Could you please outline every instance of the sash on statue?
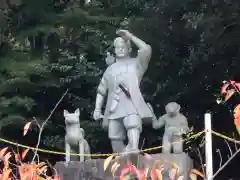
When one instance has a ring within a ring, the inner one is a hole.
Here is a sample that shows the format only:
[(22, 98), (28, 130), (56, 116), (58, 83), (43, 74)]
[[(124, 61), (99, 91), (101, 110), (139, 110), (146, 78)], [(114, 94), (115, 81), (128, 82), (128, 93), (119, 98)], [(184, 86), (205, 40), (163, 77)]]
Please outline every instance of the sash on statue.
[(132, 76), (128, 77), (126, 80), (128, 84), (127, 85), (129, 92), (130, 95), (133, 103), (138, 113), (141, 117), (144, 122), (144, 124), (146, 123), (150, 123), (152, 122), (153, 114), (149, 107), (146, 103), (143, 97), (139, 87), (138, 79), (135, 73), (133, 73)]

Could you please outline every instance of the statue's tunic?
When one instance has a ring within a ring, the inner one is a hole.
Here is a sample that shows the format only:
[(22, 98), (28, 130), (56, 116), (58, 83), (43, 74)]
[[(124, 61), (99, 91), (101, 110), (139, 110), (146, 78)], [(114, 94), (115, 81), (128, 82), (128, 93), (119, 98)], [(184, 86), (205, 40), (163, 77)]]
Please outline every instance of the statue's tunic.
[[(130, 59), (120, 60), (108, 67), (103, 76), (98, 89), (98, 93), (108, 96), (107, 103), (104, 115), (106, 120), (109, 119), (116, 119), (120, 118), (125, 117), (132, 114), (137, 114), (143, 119), (148, 118), (152, 118), (153, 115), (149, 108), (145, 102), (140, 91), (139, 86), (145, 71), (140, 68), (138, 58), (128, 58)], [(128, 97), (124, 91), (120, 87), (121, 85), (126, 91), (128, 95), (129, 92), (130, 97)]]

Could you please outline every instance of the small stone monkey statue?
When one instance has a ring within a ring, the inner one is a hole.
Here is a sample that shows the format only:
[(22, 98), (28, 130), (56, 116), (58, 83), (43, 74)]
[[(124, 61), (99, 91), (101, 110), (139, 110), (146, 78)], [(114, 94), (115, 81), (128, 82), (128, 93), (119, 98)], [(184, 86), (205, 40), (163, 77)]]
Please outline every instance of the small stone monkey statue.
[[(84, 129), (80, 128), (80, 121), (79, 119), (80, 113), (79, 109), (76, 109), (74, 113), (70, 113), (66, 110), (65, 109), (63, 115), (64, 113), (66, 127), (65, 144), (65, 148), (66, 156), (65, 163), (66, 167), (69, 163), (70, 161), (70, 153), (89, 154), (90, 154), (90, 148), (88, 142), (84, 139), (84, 135), (85, 135)], [(80, 156), (80, 162), (83, 162), (85, 158), (86, 159), (91, 159), (91, 157), (89, 156)]]
[(166, 113), (157, 120), (156, 118), (153, 119), (153, 123), (152, 125), (154, 129), (158, 129), (164, 126), (165, 126), (165, 128), (162, 145), (163, 145), (163, 153), (171, 153), (171, 147), (173, 147), (173, 153), (182, 153), (183, 151), (183, 147), (182, 134), (186, 133), (189, 129), (187, 119), (184, 115), (179, 112), (181, 107), (180, 106), (180, 105), (175, 102), (169, 102), (165, 107)]

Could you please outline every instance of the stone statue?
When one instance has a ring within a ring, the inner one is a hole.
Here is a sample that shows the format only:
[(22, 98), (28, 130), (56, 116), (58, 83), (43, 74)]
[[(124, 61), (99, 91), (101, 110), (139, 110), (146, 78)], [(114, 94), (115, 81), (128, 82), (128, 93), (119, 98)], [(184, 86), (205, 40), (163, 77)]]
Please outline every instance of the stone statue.
[(171, 147), (173, 147), (173, 152), (176, 153), (182, 153), (183, 151), (183, 147), (182, 134), (186, 133), (189, 129), (187, 119), (184, 115), (179, 112), (181, 107), (180, 106), (180, 105), (175, 102), (170, 102), (165, 106), (166, 114), (165, 114), (158, 119), (154, 118), (153, 123), (153, 125), (152, 123), (154, 129), (158, 129), (162, 127), (163, 126), (165, 126), (165, 128), (162, 145), (163, 143), (163, 153), (170, 153), (171, 151)]
[[(93, 118), (97, 120), (103, 119), (102, 124), (103, 128), (108, 129), (108, 135), (111, 140), (112, 147), (114, 152), (130, 151), (139, 152), (139, 139), (142, 128), (142, 121), (153, 117), (152, 113), (142, 97), (139, 86), (143, 76), (148, 67), (151, 56), (151, 47), (140, 39), (135, 36), (127, 30), (120, 30), (116, 33), (121, 37), (118, 37), (114, 40), (115, 58), (108, 53), (108, 56), (106, 62), (109, 65), (104, 73), (97, 90), (96, 103)], [(131, 45), (132, 41), (138, 48), (138, 54), (136, 58), (129, 57), (132, 50)], [(104, 115), (102, 115), (103, 102), (105, 98), (107, 98), (107, 102)], [(128, 145), (125, 147), (123, 142), (126, 137), (125, 130), (127, 133), (128, 141)]]
[[(67, 166), (70, 160), (70, 153), (89, 154), (90, 154), (90, 148), (88, 142), (84, 139), (85, 133), (84, 129), (80, 128), (80, 121), (79, 119), (80, 113), (79, 109), (76, 109), (74, 113), (70, 113), (66, 110), (64, 110), (64, 114), (66, 127), (65, 144), (66, 159), (64, 160)], [(80, 162), (82, 162), (87, 159), (91, 159), (91, 157), (89, 156), (80, 156)]]

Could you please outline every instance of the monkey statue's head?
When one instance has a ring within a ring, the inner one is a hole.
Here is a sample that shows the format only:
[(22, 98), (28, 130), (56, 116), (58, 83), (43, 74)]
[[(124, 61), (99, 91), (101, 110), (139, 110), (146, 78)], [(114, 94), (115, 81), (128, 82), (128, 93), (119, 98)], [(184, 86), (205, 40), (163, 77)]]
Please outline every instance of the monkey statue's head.
[(181, 108), (181, 107), (178, 103), (174, 102), (169, 102), (171, 103), (168, 103), (165, 107), (166, 112), (168, 116), (173, 117), (179, 114), (179, 112)]

